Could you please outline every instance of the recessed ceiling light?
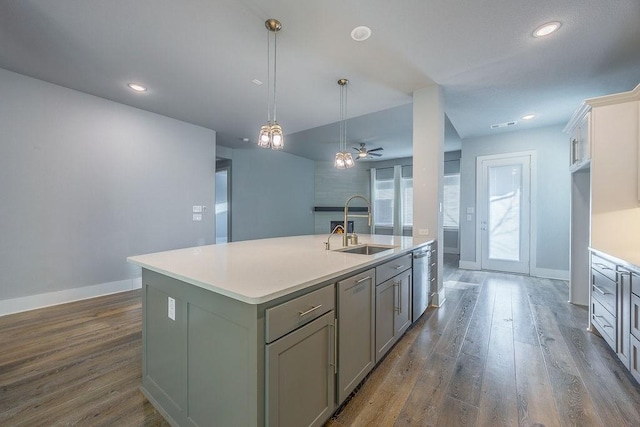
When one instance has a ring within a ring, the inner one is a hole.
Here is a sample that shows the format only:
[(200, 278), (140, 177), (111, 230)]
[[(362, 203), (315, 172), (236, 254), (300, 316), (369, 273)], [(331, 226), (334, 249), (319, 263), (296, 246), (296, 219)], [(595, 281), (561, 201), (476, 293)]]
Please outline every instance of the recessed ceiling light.
[(146, 92), (147, 90), (147, 88), (141, 85), (134, 83), (129, 83), (127, 86), (131, 89), (137, 92)]
[(530, 120), (534, 118), (536, 116), (533, 114), (529, 114), (524, 116), (523, 115), (522, 120)]
[(358, 26), (351, 31), (351, 37), (353, 40), (361, 42), (366, 40), (370, 37), (372, 32), (370, 28), (366, 26)]
[(533, 36), (536, 37), (543, 37), (548, 35), (556, 31), (560, 28), (561, 24), (561, 23), (557, 21), (553, 21), (553, 22), (546, 23), (540, 26), (533, 32)]
[(263, 82), (257, 79), (253, 79), (252, 82), (253, 83), (257, 85), (262, 85), (263, 83)]

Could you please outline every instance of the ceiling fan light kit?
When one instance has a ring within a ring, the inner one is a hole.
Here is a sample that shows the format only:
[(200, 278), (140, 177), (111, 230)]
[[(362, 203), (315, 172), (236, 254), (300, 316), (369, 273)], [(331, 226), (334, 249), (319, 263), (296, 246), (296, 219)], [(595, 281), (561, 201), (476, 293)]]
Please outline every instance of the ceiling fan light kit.
[[(282, 128), (277, 122), (276, 94), (277, 48), (276, 39), (277, 33), (282, 27), (281, 23), (276, 19), (269, 19), (264, 23), (268, 31), (267, 48), (267, 123), (260, 128), (258, 139), (258, 146), (262, 148), (270, 148), (274, 150), (280, 150), (284, 148), (284, 136)], [(273, 83), (270, 78), (272, 65), (270, 60), (271, 42), (271, 33), (273, 33), (273, 50), (274, 54), (273, 65)], [(271, 112), (273, 109), (273, 123), (271, 120)], [(271, 99), (271, 88), (273, 88), (273, 96)]]

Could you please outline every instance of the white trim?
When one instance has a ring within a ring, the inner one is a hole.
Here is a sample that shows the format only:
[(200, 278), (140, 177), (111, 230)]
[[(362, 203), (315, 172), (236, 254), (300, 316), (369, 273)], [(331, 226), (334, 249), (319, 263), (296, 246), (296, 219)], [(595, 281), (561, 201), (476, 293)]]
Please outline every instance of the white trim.
[(444, 285), (441, 290), (435, 294), (433, 296), (431, 305), (437, 307), (442, 307), (446, 300), (445, 295), (445, 290)]
[(570, 274), (569, 270), (561, 270), (541, 268), (534, 267), (531, 272), (531, 276), (543, 278), (555, 279), (560, 280), (570, 280)]
[(4, 300), (0, 300), (0, 316), (27, 311), (31, 310), (100, 296), (142, 288), (142, 280), (140, 276), (139, 278), (128, 279), (89, 286), (80, 287), (58, 291)]
[(459, 260), (459, 266), (457, 266), (461, 269), (470, 270), (480, 270), (480, 264), (474, 261)]

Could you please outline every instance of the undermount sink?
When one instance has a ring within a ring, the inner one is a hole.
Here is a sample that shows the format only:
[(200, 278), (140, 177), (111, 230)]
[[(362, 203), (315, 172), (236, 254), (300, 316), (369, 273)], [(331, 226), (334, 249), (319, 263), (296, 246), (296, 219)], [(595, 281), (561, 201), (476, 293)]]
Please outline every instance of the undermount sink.
[(336, 250), (337, 251), (355, 254), (371, 255), (388, 250), (394, 249), (396, 246), (390, 246), (372, 245), (367, 244)]

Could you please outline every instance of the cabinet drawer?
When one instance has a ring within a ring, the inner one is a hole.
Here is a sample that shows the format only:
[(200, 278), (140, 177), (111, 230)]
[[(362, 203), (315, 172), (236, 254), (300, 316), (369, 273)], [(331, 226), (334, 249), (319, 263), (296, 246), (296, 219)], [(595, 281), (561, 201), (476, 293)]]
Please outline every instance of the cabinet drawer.
[(411, 268), (412, 264), (411, 254), (407, 254), (400, 257), (396, 258), (381, 265), (376, 267), (376, 284), (378, 285), (408, 269)]
[(597, 271), (603, 275), (607, 277), (615, 283), (617, 279), (616, 270), (616, 265), (609, 261), (592, 253), (591, 264), (592, 269)]
[(277, 306), (266, 310), (266, 334), (265, 338), (267, 343), (274, 341), (284, 335), (334, 309), (335, 303), (335, 293), (334, 286), (330, 285)]
[(592, 323), (615, 352), (616, 346), (616, 318), (610, 313), (596, 300), (592, 300)]
[(598, 272), (599, 271), (592, 270), (592, 280), (591, 293), (592, 297), (598, 300), (610, 313), (615, 314), (616, 312), (616, 284)]

